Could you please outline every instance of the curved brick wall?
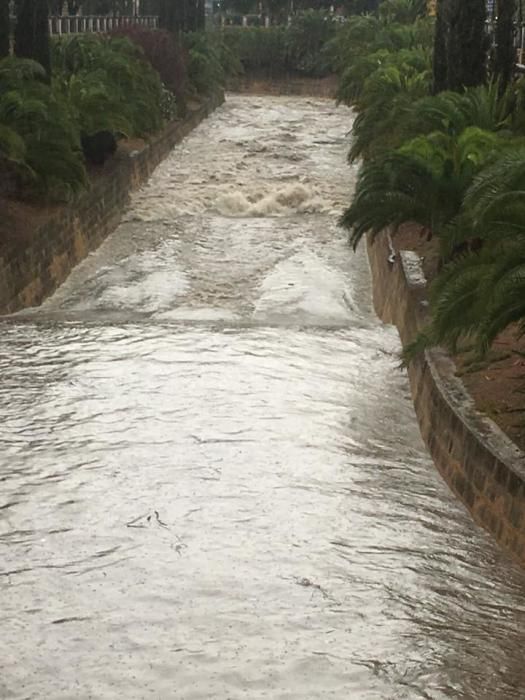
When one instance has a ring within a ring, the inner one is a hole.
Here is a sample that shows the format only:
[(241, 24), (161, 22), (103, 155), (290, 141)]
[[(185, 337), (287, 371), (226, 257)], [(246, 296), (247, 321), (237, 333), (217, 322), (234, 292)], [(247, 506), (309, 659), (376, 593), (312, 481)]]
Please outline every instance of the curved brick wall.
[[(408, 371), (415, 408), (423, 438), (441, 475), (468, 508), (475, 520), (493, 535), (503, 548), (525, 566), (525, 456), (494, 422), (476, 411), (473, 401), (461, 381), (455, 374), (455, 364), (442, 350), (432, 350), (412, 363)], [(374, 306), (379, 317), (384, 321), (396, 325), (403, 345), (412, 340), (424, 321), (426, 305), (426, 283), (418, 256), (410, 251), (397, 251), (393, 262), (389, 262), (391, 251), (387, 235), (380, 235), (372, 242), (368, 240), (368, 253), (373, 281)]]
[(38, 305), (58, 288), (72, 270), (89, 252), (97, 247), (118, 225), (122, 212), (129, 201), (130, 193), (142, 185), (149, 177), (155, 168), (168, 154), (175, 144), (179, 142), (218, 106), (224, 101), (222, 94), (208, 100), (191, 112), (183, 121), (171, 123), (143, 149), (128, 156), (116, 156), (102, 176), (73, 203), (65, 207), (52, 219), (36, 232), (29, 245), (0, 248), (0, 314), (12, 313), (26, 307)]

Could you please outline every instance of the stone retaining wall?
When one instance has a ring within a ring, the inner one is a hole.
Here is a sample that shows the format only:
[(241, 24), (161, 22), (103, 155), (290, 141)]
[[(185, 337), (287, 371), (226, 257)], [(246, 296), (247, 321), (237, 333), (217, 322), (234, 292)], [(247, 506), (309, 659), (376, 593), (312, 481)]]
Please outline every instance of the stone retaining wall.
[[(525, 566), (525, 456), (494, 422), (477, 411), (473, 401), (455, 372), (455, 365), (449, 356), (441, 350), (430, 350), (411, 364), (408, 371), (415, 408), (423, 438), (441, 475), (468, 508), (475, 520), (493, 535), (503, 548)], [(368, 240), (368, 252), (373, 281), (374, 306), (379, 317), (385, 322), (396, 324), (403, 345), (411, 341), (424, 322), (426, 311), (426, 284), (419, 257), (411, 251), (395, 251), (394, 261), (387, 234), (382, 234), (373, 241)]]
[(337, 88), (337, 76), (332, 75), (321, 78), (311, 78), (292, 75), (269, 78), (262, 75), (248, 74), (230, 80), (228, 87), (232, 92), (255, 95), (295, 96), (316, 97), (334, 99)]
[(197, 108), (191, 111), (183, 121), (171, 123), (157, 136), (140, 151), (115, 156), (103, 174), (95, 180), (90, 189), (79, 196), (75, 202), (61, 209), (59, 213), (36, 231), (29, 244), (0, 248), (0, 314), (9, 314), (26, 307), (38, 305), (58, 288), (77, 264), (91, 251), (95, 249), (117, 226), (132, 191), (144, 184), (158, 164), (169, 154), (170, 150), (217, 107), (222, 103), (224, 98), (222, 94), (208, 100)]

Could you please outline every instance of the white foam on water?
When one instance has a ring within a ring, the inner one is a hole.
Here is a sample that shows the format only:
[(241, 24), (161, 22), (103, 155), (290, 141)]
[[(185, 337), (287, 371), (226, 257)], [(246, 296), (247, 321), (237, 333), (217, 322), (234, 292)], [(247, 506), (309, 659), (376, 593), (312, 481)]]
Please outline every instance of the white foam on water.
[(223, 216), (240, 217), (257, 217), (290, 215), (296, 213), (306, 214), (325, 211), (326, 205), (313, 187), (298, 182), (294, 183), (280, 184), (276, 187), (266, 188), (251, 188), (244, 191), (236, 190), (219, 195), (215, 203), (216, 210)]
[(321, 325), (349, 324), (355, 316), (356, 312), (351, 290), (342, 272), (328, 265), (318, 256), (310, 250), (303, 250), (280, 262), (264, 279), (259, 288), (259, 296), (256, 302), (253, 317), (255, 321), (284, 322), (288, 319), (300, 323), (309, 323)]
[(239, 320), (239, 316), (231, 311), (225, 309), (214, 307), (198, 307), (182, 306), (175, 309), (171, 309), (154, 315), (155, 319), (163, 320), (193, 322), (235, 322)]

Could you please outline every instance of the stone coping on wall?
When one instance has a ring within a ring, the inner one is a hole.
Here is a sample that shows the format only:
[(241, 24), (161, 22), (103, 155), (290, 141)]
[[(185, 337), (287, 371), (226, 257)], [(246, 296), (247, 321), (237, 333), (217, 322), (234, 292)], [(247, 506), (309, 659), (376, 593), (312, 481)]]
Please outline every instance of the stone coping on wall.
[(201, 104), (190, 111), (184, 119), (170, 123), (139, 150), (115, 156), (101, 175), (94, 180), (89, 189), (77, 197), (74, 201), (63, 207), (34, 233), (30, 241), (23, 244), (4, 246), (0, 249), (0, 314), (10, 314), (27, 307), (37, 306), (61, 285), (75, 266), (94, 249), (118, 226), (122, 214), (129, 202), (131, 193), (145, 183), (158, 165), (185, 136), (225, 100), (221, 92), (204, 100)]
[[(525, 567), (525, 455), (491, 419), (477, 411), (474, 402), (457, 374), (454, 362), (441, 348), (427, 350), (424, 355), (411, 362), (408, 370), (413, 400), (422, 436), (441, 475), (467, 507), (477, 522), (492, 534), (505, 550)], [(379, 317), (385, 322), (396, 325), (403, 345), (410, 342), (424, 323), (427, 315), (426, 282), (420, 259), (413, 251), (392, 250), (390, 236), (385, 231), (374, 239), (368, 238), (368, 251), (373, 283), (374, 306)]]
[(320, 78), (305, 77), (292, 74), (270, 77), (249, 73), (229, 80), (228, 90), (235, 93), (258, 95), (283, 96), (298, 96), (316, 98), (334, 99), (337, 91), (337, 78), (334, 74)]

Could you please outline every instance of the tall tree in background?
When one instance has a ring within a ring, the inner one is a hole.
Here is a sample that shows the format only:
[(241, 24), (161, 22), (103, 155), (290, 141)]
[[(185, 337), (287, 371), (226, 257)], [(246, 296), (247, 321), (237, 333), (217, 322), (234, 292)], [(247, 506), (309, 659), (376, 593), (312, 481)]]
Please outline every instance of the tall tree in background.
[(436, 94), (448, 88), (447, 79), (447, 4), (449, 0), (438, 0), (437, 4), (433, 54), (433, 93)]
[(8, 55), (10, 50), (10, 23), (9, 0), (0, 0), (0, 59)]
[(186, 18), (186, 0), (161, 0), (159, 10), (159, 27), (175, 33), (178, 33), (185, 30)]
[(185, 0), (186, 10), (186, 18), (184, 28), (185, 31), (189, 31), (191, 32), (196, 31), (197, 27), (197, 0)]
[(196, 0), (197, 9), (196, 7), (197, 16), (196, 27), (197, 31), (203, 31), (205, 28), (205, 0)]
[(49, 36), (48, 15), (48, 0), (23, 0), (17, 4), (17, 22), (15, 30), (15, 54), (20, 57), (29, 58), (39, 62), (45, 69), (49, 77), (51, 69)]
[(460, 91), (467, 87), (476, 86), (485, 83), (487, 72), (487, 53), (488, 43), (485, 29), (486, 15), (486, 5), (485, 0), (445, 0), (447, 30), (446, 39), (447, 52), (447, 88), (451, 90)]
[(159, 10), (159, 27), (175, 33), (193, 31), (203, 30), (205, 23), (205, 4), (204, 0), (161, 0)]
[(499, 78), (501, 92), (505, 89), (511, 79), (516, 59), (514, 45), (514, 20), (517, 8), (516, 5), (516, 0), (497, 0), (496, 8), (497, 14), (497, 19), (495, 37), (496, 45), (494, 55), (493, 66), (494, 74)]
[(186, 8), (186, 14), (185, 31), (191, 31), (189, 32), (205, 30), (205, 0), (185, 0)]

